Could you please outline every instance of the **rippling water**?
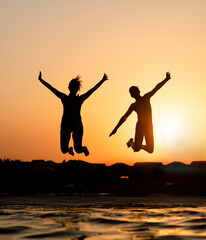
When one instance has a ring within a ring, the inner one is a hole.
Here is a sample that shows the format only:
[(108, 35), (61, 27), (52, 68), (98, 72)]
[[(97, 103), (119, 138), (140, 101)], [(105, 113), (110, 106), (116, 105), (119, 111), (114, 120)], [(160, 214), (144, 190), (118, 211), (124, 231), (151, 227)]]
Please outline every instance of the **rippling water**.
[(113, 239), (120, 240), (159, 239), (166, 240), (191, 240), (206, 239), (206, 198), (190, 197), (180, 197), (161, 195), (162, 196), (128, 197), (96, 196), (69, 196), (40, 195), (38, 196), (4, 196), (0, 197), (0, 239), (66, 239), (81, 240), (85, 239), (92, 240), (101, 240)]

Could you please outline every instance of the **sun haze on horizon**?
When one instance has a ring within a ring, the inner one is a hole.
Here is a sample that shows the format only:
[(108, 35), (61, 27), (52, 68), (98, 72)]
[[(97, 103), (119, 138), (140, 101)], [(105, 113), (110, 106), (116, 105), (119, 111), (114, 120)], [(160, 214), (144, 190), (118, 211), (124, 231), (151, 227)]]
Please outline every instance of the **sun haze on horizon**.
[[(1, 44), (1, 57), (0, 62), (2, 67), (0, 85), (1, 111), (0, 130), (1, 134), (0, 145), (0, 158), (20, 159), (26, 161), (37, 159), (53, 160), (59, 162), (71, 159), (80, 159), (90, 162), (102, 162), (108, 165), (117, 162), (123, 162), (132, 166), (135, 162), (152, 161), (167, 163), (171, 161), (181, 161), (187, 163), (196, 160), (206, 160), (205, 142), (206, 114), (205, 76), (206, 40), (206, 2), (202, 0), (162, 1), (109, 0), (101, 1), (89, 0), (84, 2), (80, 1), (57, 1), (53, 0), (31, 1), (22, 0), (18, 1), (12, 1), (0, 0), (0, 25), (2, 33)], [(105, 72), (110, 79), (83, 104), (81, 114), (84, 127), (83, 145), (88, 147), (90, 154), (87, 158), (82, 154), (73, 156), (61, 154), (59, 135), (62, 112), (62, 104), (55, 96), (39, 83), (38, 76), (40, 69), (45, 80), (60, 91), (68, 94), (68, 82), (80, 73), (82, 81), (81, 95), (96, 84), (102, 77)], [(151, 99), (153, 118), (155, 147), (153, 155), (142, 151), (135, 153), (126, 146), (126, 142), (134, 137), (137, 118), (134, 112), (113, 137), (109, 139), (109, 134), (134, 100), (129, 96), (129, 87), (133, 85), (139, 87), (142, 95), (154, 88), (156, 84), (163, 80), (167, 71), (171, 73), (172, 79), (161, 88)]]

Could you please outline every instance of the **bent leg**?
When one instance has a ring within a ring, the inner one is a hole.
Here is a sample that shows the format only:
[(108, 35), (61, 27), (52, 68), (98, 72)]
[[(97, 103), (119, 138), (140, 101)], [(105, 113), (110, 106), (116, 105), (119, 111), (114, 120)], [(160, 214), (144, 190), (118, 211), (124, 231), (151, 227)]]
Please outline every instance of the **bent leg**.
[(143, 133), (143, 128), (142, 124), (138, 123), (136, 125), (135, 140), (132, 144), (131, 142), (131, 145), (133, 149), (135, 152), (139, 152), (142, 146), (143, 138), (144, 134)]
[(142, 145), (141, 149), (142, 149), (148, 152), (149, 153), (153, 153), (154, 149), (154, 140), (153, 131), (153, 127), (154, 126), (150, 125), (148, 126), (147, 127), (147, 128), (145, 132), (146, 132), (145, 135), (145, 139), (146, 145)]
[(60, 134), (60, 140), (61, 150), (63, 154), (65, 154), (70, 151), (68, 146), (69, 144), (71, 133), (72, 132), (66, 131), (66, 130), (62, 128)]
[(83, 127), (82, 122), (81, 122), (77, 124), (73, 132), (73, 134), (74, 148), (77, 153), (83, 153), (83, 151), (86, 156), (90, 155), (89, 154), (89, 152), (86, 146), (82, 146), (83, 131)]

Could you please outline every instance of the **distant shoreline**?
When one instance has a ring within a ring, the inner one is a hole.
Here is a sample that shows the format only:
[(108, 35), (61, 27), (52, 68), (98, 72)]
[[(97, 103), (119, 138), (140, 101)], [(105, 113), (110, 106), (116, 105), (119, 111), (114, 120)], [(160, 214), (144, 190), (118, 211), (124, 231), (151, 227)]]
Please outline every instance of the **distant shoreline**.
[(69, 195), (78, 195), (92, 193), (96, 194), (105, 193), (117, 195), (167, 194), (171, 194), (182, 195), (186, 194), (195, 196), (196, 195), (206, 196), (206, 161), (193, 161), (190, 165), (179, 162), (173, 162), (164, 166), (161, 162), (141, 162), (135, 163), (132, 167), (123, 163), (118, 163), (108, 166), (104, 164), (90, 163), (80, 160), (63, 161), (62, 163), (56, 163), (52, 161), (36, 160), (29, 162), (25, 162), (18, 160), (0, 159), (0, 194), (11, 193), (16, 194), (20, 193), (24, 194), (43, 193), (63, 193)]

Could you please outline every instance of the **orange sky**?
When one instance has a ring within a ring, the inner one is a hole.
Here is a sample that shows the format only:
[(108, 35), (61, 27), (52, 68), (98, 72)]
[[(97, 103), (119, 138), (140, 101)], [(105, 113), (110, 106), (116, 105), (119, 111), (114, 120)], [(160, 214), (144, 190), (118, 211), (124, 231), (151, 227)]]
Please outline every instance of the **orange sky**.
[[(1, 111), (0, 124), (0, 158), (20, 159), (27, 161), (35, 159), (42, 159), (60, 162), (71, 159), (80, 159), (92, 162), (103, 162), (108, 165), (117, 162), (122, 162), (131, 165), (139, 161), (161, 161), (165, 163), (176, 160), (189, 163), (193, 160), (206, 160), (206, 110), (205, 106), (206, 98), (205, 62), (206, 56), (206, 0), (106, 0), (102, 1), (90, 0), (85, 1), (53, 0), (30, 1), (26, 0), (0, 0), (1, 57), (0, 86)], [(68, 82), (79, 73), (82, 77), (83, 85), (80, 94), (94, 86), (102, 77), (104, 72), (108, 74), (109, 80), (102, 85), (82, 106), (82, 116), (84, 127), (84, 133), (83, 144), (89, 148), (91, 154), (87, 158), (82, 154), (73, 156), (61, 154), (59, 143), (59, 134), (62, 111), (61, 102), (37, 80), (39, 70), (42, 70), (43, 78), (60, 91), (68, 93)], [(172, 78), (151, 100), (153, 115), (155, 142), (155, 150), (153, 154), (149, 154), (143, 151), (136, 153), (126, 147), (126, 142), (134, 135), (136, 119), (134, 112), (113, 137), (109, 138), (109, 134), (133, 101), (128, 92), (129, 86), (138, 85), (142, 94), (152, 89), (159, 82), (164, 79), (166, 71), (170, 71)]]

